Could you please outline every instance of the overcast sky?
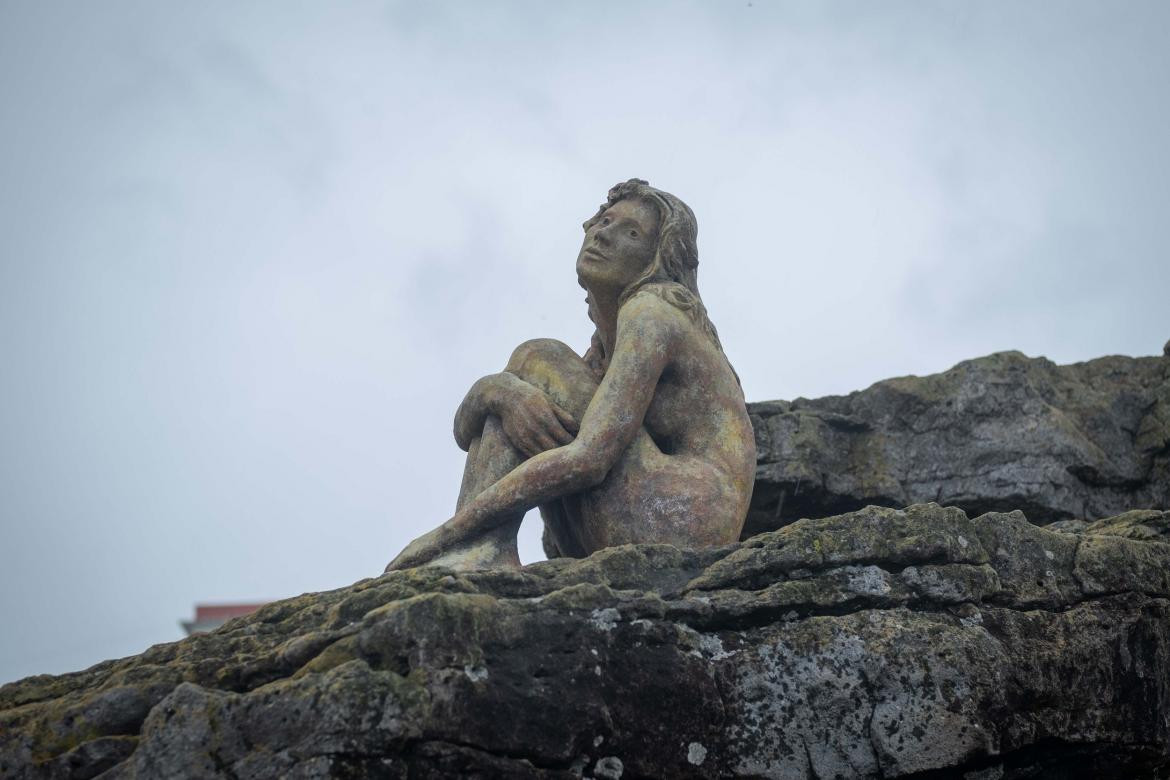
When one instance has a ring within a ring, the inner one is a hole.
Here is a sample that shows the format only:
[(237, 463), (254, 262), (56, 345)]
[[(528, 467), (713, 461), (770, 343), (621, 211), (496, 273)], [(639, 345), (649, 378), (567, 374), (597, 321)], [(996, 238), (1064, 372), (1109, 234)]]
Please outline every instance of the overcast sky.
[[(195, 602), (270, 600), (375, 576), (404, 543), (452, 514), (463, 458), (450, 436), (453, 411), (474, 379), (499, 370), (519, 341), (548, 335), (585, 349), (591, 330), (573, 270), (583, 222), (614, 183), (636, 175), (685, 199), (700, 218), (700, 289), (751, 400), (844, 393), (893, 375), (937, 373), (966, 358), (1010, 348), (1068, 363), (1106, 354), (1156, 355), (1170, 336), (1170, 3), (811, 3), (161, 2), (0, 2), (0, 682), (39, 672), (64, 672), (178, 638)], [(535, 514), (521, 533), (524, 560), (541, 558)]]

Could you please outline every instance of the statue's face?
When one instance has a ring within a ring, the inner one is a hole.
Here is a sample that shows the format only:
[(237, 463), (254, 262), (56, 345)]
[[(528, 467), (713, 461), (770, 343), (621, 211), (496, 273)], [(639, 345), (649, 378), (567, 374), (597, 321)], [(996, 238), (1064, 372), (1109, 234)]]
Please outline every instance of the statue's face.
[(658, 240), (659, 219), (656, 208), (640, 199), (626, 199), (618, 202), (606, 210), (587, 231), (576, 264), (577, 273), (581, 284), (591, 288), (607, 288), (623, 290), (639, 278), (653, 260)]

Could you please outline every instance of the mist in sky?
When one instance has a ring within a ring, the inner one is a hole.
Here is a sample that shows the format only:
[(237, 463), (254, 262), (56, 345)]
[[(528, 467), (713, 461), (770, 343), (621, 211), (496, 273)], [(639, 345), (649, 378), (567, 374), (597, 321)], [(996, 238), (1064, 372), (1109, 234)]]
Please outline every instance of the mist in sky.
[[(1067, 363), (1106, 354), (1159, 354), (1170, 333), (1170, 5), (1158, 2), (714, 3), (239, 2), (60, 2), (0, 1), (0, 534), (0, 683), (38, 672), (65, 672), (178, 638), (195, 602), (270, 600), (374, 577), (408, 541), (452, 514), (463, 461), (450, 433), (454, 411), (473, 380), (501, 369), (513, 347), (529, 337), (558, 337), (584, 352), (592, 331), (573, 269), (583, 223), (614, 183), (637, 175), (687, 201), (700, 219), (700, 290), (750, 401), (848, 392), (893, 375), (936, 373), (963, 359), (1009, 348)], [(535, 513), (521, 531), (523, 560), (541, 559)]]

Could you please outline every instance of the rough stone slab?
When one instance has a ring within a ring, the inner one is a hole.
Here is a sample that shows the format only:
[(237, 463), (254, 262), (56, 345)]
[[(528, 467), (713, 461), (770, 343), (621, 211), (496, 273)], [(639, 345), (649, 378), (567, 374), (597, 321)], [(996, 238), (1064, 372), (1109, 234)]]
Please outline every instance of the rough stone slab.
[(825, 517), (872, 504), (895, 507), (931, 502), (960, 507), (972, 516), (989, 511), (1021, 510), (1035, 524), (1074, 519), (1093, 521), (1136, 509), (1170, 509), (1170, 357), (1108, 357), (1064, 366), (1013, 351), (966, 361), (941, 374), (888, 379), (850, 395), (748, 404), (757, 439), (758, 475), (745, 537), (806, 517)]
[(548, 561), (519, 570), (457, 574), (437, 568), (395, 572), (345, 588), (274, 603), (217, 630), (68, 675), (32, 677), (0, 688), (0, 776), (7, 778), (108, 778), (657, 777), (1158, 777), (1170, 770), (1170, 545), (1163, 542), (1168, 513), (1123, 517), (1099, 529), (1146, 529), (1137, 534), (1061, 533), (1031, 525), (1019, 512), (970, 518), (959, 509), (920, 504), (903, 510), (874, 507), (825, 519), (803, 520), (724, 549), (690, 553), (659, 545), (607, 549), (587, 559)]

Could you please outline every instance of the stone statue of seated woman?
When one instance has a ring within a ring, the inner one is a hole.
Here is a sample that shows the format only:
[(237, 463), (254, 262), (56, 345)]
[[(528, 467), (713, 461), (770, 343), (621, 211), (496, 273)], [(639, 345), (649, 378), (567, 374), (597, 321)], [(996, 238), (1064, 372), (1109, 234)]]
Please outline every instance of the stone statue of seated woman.
[(589, 314), (597, 329), (583, 359), (560, 341), (541, 339), (525, 342), (514, 351), (503, 372), (480, 379), (470, 388), (455, 417), (455, 439), (468, 454), (455, 516), (410, 544), (387, 566), (387, 571), (431, 564), (464, 569), (520, 566), (515, 536), (526, 511), (537, 506), (545, 523), (544, 546), (549, 557), (582, 557), (605, 547), (629, 543), (666, 543), (686, 548), (726, 544), (739, 539), (753, 488), (755, 464), (754, 437), (738, 378), (726, 357), (697, 290), (697, 222), (691, 209), (676, 197), (634, 178), (611, 189), (597, 214), (584, 223), (585, 237), (575, 265), (579, 283), (586, 289)]

